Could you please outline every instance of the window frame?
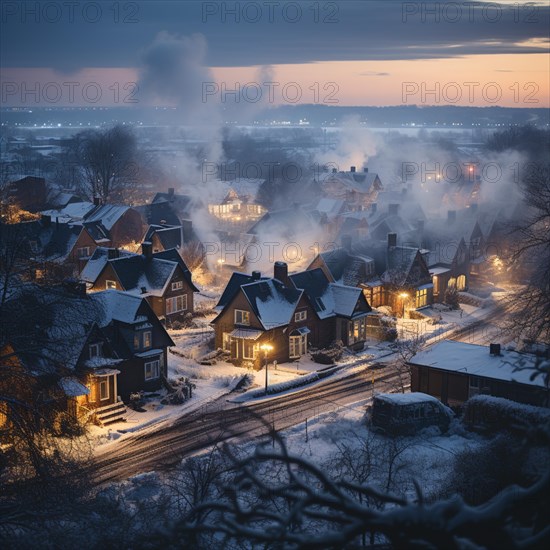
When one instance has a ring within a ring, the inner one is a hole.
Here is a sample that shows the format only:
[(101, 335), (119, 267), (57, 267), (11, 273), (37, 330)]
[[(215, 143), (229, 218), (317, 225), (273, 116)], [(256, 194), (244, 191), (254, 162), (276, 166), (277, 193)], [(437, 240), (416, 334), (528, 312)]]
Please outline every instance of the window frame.
[[(79, 247), (77, 250), (77, 255), (79, 259), (84, 258), (90, 257), (90, 246), (82, 246), (84, 247)], [(86, 251), (85, 255), (81, 252)]]
[(301, 309), (303, 310), (296, 311), (294, 315), (294, 321), (297, 322), (301, 322), (307, 320), (307, 310), (305, 309)]
[[(88, 352), (89, 358), (90, 359), (92, 359), (96, 357), (102, 357), (102, 349), (103, 343), (101, 342), (97, 342), (99, 343), (93, 343), (89, 344)], [(92, 349), (93, 349), (97, 350), (97, 354), (92, 355)]]
[[(250, 324), (250, 312), (246, 310), (236, 309), (234, 311), (234, 324), (249, 326)], [(241, 320), (239, 322), (238, 317), (240, 313)]]
[[(174, 296), (166, 298), (166, 305), (165, 307), (166, 315), (170, 315), (178, 313), (188, 310), (187, 294), (182, 294), (180, 295)], [(181, 300), (181, 309), (177, 309), (178, 307), (178, 300)], [(173, 304), (175, 304), (175, 308), (174, 308)]]
[(301, 335), (293, 335), (289, 336), (289, 358), (294, 359), (300, 358), (302, 356), (307, 352), (307, 334), (303, 334)]
[[(145, 362), (144, 365), (144, 377), (145, 381), (155, 380), (160, 378), (161, 366), (161, 362), (160, 357), (154, 360)], [(148, 376), (147, 374), (148, 366), (152, 374), (152, 375)], [(154, 374), (156, 369), (156, 375)]]
[(105, 282), (105, 286), (106, 290), (112, 289), (116, 290), (116, 281), (110, 280), (106, 280)]
[[(104, 401), (109, 399), (110, 397), (110, 390), (109, 377), (102, 377), (99, 381), (99, 401)], [(102, 389), (105, 388), (106, 392), (105, 391), (106, 396), (103, 396)]]
[(183, 281), (175, 281), (171, 283), (171, 289), (172, 291), (179, 290), (183, 289)]

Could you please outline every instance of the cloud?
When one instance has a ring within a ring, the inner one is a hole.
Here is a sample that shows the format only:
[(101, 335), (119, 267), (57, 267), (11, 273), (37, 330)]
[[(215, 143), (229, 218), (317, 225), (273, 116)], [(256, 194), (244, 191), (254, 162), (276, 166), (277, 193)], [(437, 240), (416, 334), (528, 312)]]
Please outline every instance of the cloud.
[(389, 76), (390, 73), (384, 72), (367, 71), (365, 72), (359, 73), (360, 76), (373, 76), (378, 77)]

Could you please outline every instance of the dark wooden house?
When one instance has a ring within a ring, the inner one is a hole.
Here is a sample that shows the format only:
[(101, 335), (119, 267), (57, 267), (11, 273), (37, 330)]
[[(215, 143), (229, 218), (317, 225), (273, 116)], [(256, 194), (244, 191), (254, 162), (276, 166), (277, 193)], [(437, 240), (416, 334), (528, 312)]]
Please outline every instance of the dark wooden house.
[(485, 394), (508, 399), (519, 402), (541, 406), (548, 406), (549, 390), (542, 376), (533, 377), (536, 368), (548, 368), (549, 360), (526, 353), (504, 350), (498, 345), (484, 346), (447, 340), (439, 343), (413, 356), (408, 363), (412, 371), (411, 390), (423, 392), (436, 397), (449, 406), (458, 407), (474, 395)]
[(117, 249), (97, 248), (79, 277), (88, 284), (91, 291), (110, 289), (119, 290), (146, 298), (156, 315), (168, 323), (183, 319), (186, 314), (193, 313), (194, 301), (194, 292), (199, 291), (193, 283), (191, 273), (175, 248), (153, 254), (151, 243), (142, 243), (143, 254), (135, 254)]

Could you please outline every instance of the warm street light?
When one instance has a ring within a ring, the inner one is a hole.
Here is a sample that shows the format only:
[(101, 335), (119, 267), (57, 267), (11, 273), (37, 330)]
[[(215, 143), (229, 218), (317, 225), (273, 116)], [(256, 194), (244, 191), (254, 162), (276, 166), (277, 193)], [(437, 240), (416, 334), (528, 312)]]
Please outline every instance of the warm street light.
[(268, 387), (268, 352), (269, 352), (273, 350), (273, 346), (269, 344), (264, 344), (260, 346), (260, 348), (264, 353), (265, 369), (265, 394), (267, 397)]

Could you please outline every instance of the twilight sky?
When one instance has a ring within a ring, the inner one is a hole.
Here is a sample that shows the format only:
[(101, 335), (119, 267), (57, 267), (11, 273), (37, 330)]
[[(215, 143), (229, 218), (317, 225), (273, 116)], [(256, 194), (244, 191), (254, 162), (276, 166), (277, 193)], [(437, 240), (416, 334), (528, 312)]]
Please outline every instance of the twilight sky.
[[(196, 2), (192, 1), (118, 2), (112, 0), (97, 2), (3, 2), (1, 6), (0, 55), (2, 96), (1, 106), (180, 104), (216, 103), (224, 108), (247, 108), (288, 103), (327, 103), (343, 105), (400, 105), (407, 104), (548, 107), (550, 94), (550, 7), (548, 1), (528, 3), (509, 1), (494, 3), (473, 2), (323, 1)], [(240, 83), (239, 105), (235, 105), (235, 95), (221, 92), (238, 89)]]

